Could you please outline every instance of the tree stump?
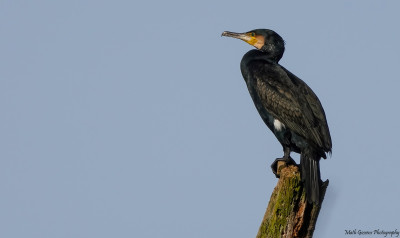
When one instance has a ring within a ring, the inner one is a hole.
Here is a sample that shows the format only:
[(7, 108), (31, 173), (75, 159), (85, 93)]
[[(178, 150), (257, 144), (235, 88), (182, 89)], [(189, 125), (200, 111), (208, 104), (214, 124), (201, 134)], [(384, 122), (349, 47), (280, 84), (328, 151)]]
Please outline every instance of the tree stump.
[(306, 201), (305, 192), (298, 167), (293, 165), (288, 166), (283, 162), (278, 162), (278, 174), (280, 178), (272, 194), (262, 222), (257, 235), (257, 238), (290, 238), (294, 237), (303, 238), (312, 238), (315, 226), (321, 207), (329, 181), (327, 180), (321, 184), (321, 203), (318, 205), (310, 204)]

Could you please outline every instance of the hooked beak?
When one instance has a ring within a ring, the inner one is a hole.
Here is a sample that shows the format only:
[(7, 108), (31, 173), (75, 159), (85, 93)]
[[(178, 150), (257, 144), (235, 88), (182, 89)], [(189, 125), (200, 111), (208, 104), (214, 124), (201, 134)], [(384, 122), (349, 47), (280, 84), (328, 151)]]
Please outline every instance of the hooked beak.
[(224, 31), (221, 36), (231, 37), (233, 38), (240, 39), (246, 42), (250, 41), (251, 40), (251, 36), (250, 36), (245, 33), (238, 33), (226, 31)]
[(226, 31), (224, 31), (221, 36), (231, 37), (234, 38), (242, 40), (251, 45), (257, 48), (257, 49), (261, 49), (263, 47), (264, 43), (264, 37), (255, 34), (250, 32), (244, 33), (238, 33)]

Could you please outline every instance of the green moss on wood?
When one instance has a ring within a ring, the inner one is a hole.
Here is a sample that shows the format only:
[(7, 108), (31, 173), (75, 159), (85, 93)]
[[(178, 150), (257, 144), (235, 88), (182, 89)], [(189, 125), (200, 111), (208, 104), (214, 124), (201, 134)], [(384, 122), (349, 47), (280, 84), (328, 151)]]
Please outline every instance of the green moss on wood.
[(271, 197), (269, 206), (264, 219), (262, 223), (258, 233), (257, 238), (277, 238), (281, 237), (288, 224), (288, 218), (295, 209), (294, 205), (295, 206), (301, 198), (303, 192), (300, 174), (295, 166), (287, 168), (282, 172), (281, 178)]
[[(298, 167), (294, 166), (287, 167), (285, 165), (278, 168), (278, 172), (280, 175), (280, 179), (271, 196), (268, 207), (256, 238), (278, 238), (283, 237), (288, 238), (292, 237), (303, 238), (311, 238), (312, 236), (321, 206), (309, 204), (306, 200), (305, 192)], [(321, 185), (321, 202), (322, 202), (329, 182), (328, 180)]]

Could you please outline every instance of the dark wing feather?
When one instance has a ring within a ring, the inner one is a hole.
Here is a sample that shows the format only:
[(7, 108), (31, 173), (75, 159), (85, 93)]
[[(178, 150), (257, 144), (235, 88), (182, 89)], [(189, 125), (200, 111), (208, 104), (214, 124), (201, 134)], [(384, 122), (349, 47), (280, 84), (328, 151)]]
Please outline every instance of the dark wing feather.
[[(325, 114), (321, 104), (314, 92), (300, 79), (279, 65), (277, 64), (272, 64), (267, 67), (258, 67), (261, 65), (253, 64), (259, 70), (253, 71), (256, 82), (256, 90), (264, 108), (287, 127), (291, 130), (305, 138), (321, 148), (326, 152), (331, 152), (331, 140)], [(265, 61), (261, 63), (265, 64)]]
[(306, 83), (290, 72), (286, 69), (282, 67), (282, 69), (286, 72), (288, 76), (293, 82), (297, 82), (301, 91), (301, 95), (305, 98), (306, 102), (304, 105), (312, 112), (314, 124), (312, 125), (319, 137), (322, 143), (321, 145), (323, 149), (327, 152), (331, 152), (332, 147), (332, 143), (328, 125), (327, 123), (326, 116), (324, 110), (320, 101), (316, 95), (312, 90)]

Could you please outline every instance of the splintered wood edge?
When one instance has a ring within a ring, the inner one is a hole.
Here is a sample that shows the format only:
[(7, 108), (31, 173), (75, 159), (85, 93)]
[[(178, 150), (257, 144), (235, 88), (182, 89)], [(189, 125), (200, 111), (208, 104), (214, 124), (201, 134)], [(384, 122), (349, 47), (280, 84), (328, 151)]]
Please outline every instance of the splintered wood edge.
[(283, 161), (278, 161), (277, 166), (277, 173), (281, 178), (289, 176), (290, 177), (295, 174), (295, 173), (299, 171), (299, 170), (298, 166), (292, 165), (285, 164), (287, 163)]

